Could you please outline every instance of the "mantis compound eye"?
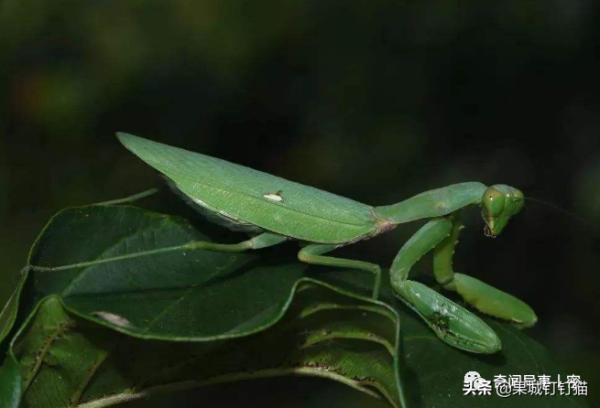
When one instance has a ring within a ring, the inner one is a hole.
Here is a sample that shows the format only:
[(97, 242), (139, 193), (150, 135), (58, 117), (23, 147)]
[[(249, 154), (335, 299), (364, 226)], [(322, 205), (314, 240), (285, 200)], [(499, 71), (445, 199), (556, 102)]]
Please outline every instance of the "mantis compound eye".
[(485, 231), (486, 236), (494, 237), (500, 234), (512, 216), (518, 213), (523, 206), (524, 200), (523, 193), (518, 189), (505, 185), (494, 185), (486, 189), (482, 198), (482, 216), (486, 224)]
[(493, 186), (488, 188), (484, 194), (483, 201), (483, 207), (485, 212), (491, 217), (499, 217), (504, 210), (505, 204), (506, 199), (504, 194), (496, 189)]

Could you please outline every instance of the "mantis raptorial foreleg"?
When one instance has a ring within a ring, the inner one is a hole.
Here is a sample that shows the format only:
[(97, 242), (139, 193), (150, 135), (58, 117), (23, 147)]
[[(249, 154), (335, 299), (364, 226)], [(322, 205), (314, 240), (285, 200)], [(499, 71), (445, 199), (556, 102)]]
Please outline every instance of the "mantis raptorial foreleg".
[(310, 244), (301, 249), (298, 254), (298, 259), (303, 262), (316, 265), (331, 266), (353, 268), (373, 273), (375, 276), (375, 280), (372, 295), (374, 299), (378, 299), (379, 290), (381, 283), (381, 268), (376, 264), (363, 261), (332, 257), (328, 256), (323, 256), (322, 254), (329, 252), (339, 247), (338, 245), (314, 244)]
[(457, 292), (470, 305), (481, 312), (513, 323), (521, 327), (531, 327), (536, 323), (537, 318), (534, 312), (527, 304), (515, 297), (493, 287), (470, 276), (454, 272), (452, 266), (452, 259), (460, 232), (464, 227), (456, 217), (452, 222), (452, 227), (448, 236), (434, 248), (434, 274), (437, 280), (445, 289)]
[(434, 248), (450, 236), (453, 228), (453, 221), (451, 217), (443, 217), (430, 220), (413, 235), (400, 250), (394, 261), (390, 270), (392, 288), (400, 299), (421, 316), (426, 323), (442, 340), (459, 348), (474, 352), (491, 353), (498, 351), (501, 347), (500, 340), (492, 329), (475, 315), (442, 295), (419, 282), (408, 280), (408, 276), (411, 268), (421, 257)]

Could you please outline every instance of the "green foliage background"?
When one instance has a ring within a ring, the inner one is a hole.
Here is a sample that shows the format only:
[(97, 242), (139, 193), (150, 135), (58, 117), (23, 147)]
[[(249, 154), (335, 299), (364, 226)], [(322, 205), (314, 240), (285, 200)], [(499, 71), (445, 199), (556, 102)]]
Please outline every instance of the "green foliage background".
[[(594, 0), (515, 1), (479, 3), (313, 0), (267, 1), (145, 1), (1, 0), (0, 5), (0, 303), (4, 302), (16, 281), (30, 244), (50, 216), (63, 207), (100, 201), (133, 193), (157, 182), (154, 174), (119, 145), (112, 134), (121, 130), (217, 156), (373, 204), (390, 203), (430, 188), (467, 180), (516, 185), (528, 195), (576, 212), (583, 222), (531, 201), (498, 240), (484, 239), (477, 213), (473, 213), (458, 254), (456, 266), (530, 302), (541, 319), (532, 333), (574, 372), (590, 382), (591, 405), (600, 403), (600, 364), (597, 289), (600, 285), (598, 243), (600, 212), (600, 95), (593, 85), (599, 68), (596, 51), (600, 37), (600, 8)], [(389, 262), (416, 225), (343, 251), (357, 258)]]

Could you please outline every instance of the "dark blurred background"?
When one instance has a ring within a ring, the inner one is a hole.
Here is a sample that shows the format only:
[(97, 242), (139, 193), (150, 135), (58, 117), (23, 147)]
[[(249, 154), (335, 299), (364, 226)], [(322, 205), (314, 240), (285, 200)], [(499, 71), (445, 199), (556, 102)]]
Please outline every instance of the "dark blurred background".
[[(600, 403), (600, 304), (598, 300), (600, 281), (600, 95), (597, 80), (600, 64), (600, 3), (593, 0), (512, 0), (500, 2), (287, 0), (240, 1), (200, 0), (142, 1), (0, 0), (0, 304), (5, 301), (24, 263), (29, 246), (50, 216), (64, 207), (102, 201), (134, 193), (158, 183), (155, 173), (120, 146), (113, 134), (120, 130), (212, 155), (373, 204), (392, 203), (429, 189), (464, 181), (511, 184), (572, 214), (532, 201), (497, 240), (486, 239), (477, 210), (470, 213), (455, 265), (457, 269), (474, 275), (529, 302), (541, 320), (530, 333), (549, 348), (570, 372), (590, 381), (591, 404)], [(349, 249), (353, 257), (389, 263), (415, 226), (409, 226)]]

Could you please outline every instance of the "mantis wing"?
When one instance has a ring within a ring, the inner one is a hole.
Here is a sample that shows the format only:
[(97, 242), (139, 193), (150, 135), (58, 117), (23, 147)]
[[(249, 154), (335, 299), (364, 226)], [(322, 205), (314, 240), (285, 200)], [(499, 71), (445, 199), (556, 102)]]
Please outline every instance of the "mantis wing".
[(377, 225), (370, 206), (324, 191), (219, 159), (159, 143), (124, 133), (118, 133), (117, 136), (123, 145), (148, 164), (169, 178), (186, 195), (196, 203), (232, 220), (252, 224), (276, 233), (302, 240), (321, 243), (345, 243), (359, 239), (375, 230)]

